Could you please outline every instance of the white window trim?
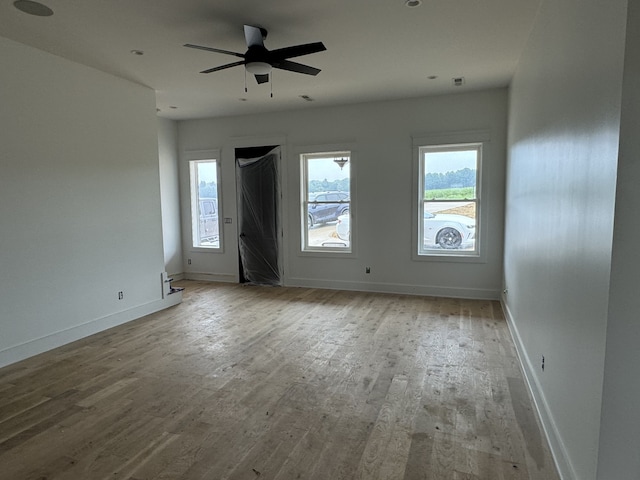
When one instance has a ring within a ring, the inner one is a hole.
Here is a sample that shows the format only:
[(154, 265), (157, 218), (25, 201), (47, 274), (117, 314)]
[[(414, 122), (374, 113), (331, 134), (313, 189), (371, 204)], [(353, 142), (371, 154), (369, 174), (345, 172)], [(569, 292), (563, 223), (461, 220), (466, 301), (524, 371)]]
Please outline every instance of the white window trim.
[[(482, 156), (486, 155), (487, 145), (491, 140), (490, 130), (475, 130), (471, 131), (449, 132), (429, 134), (412, 134), (413, 177), (412, 188), (412, 220), (412, 260), (423, 262), (440, 262), (487, 263), (487, 245), (486, 226), (488, 222), (488, 209), (486, 203), (486, 191), (487, 165)], [(477, 251), (472, 253), (452, 253), (448, 252), (423, 254), (419, 253), (419, 246), (421, 239), (420, 219), (422, 214), (422, 209), (420, 205), (423, 200), (423, 192), (419, 192), (421, 166), (420, 147), (433, 147), (464, 146), (470, 144), (479, 144), (481, 153), (477, 183), (479, 190), (477, 208), (476, 235)]]
[[(296, 216), (297, 216), (300, 235), (298, 243), (298, 257), (317, 257), (356, 258), (357, 243), (356, 188), (356, 154), (352, 144), (325, 144), (321, 145), (308, 146), (295, 148), (293, 152), (298, 166), (298, 184), (299, 188), (297, 198), (299, 199)], [(349, 152), (350, 184), (350, 226), (351, 236), (349, 249), (326, 247), (306, 247), (307, 243), (306, 219), (303, 212), (304, 194), (306, 190), (304, 183), (306, 176), (306, 163), (302, 159), (302, 155), (330, 155), (341, 152)]]
[[(222, 215), (223, 209), (222, 199), (221, 164), (221, 149), (209, 149), (207, 150), (191, 150), (184, 152), (183, 159), (187, 164), (187, 168), (188, 178), (186, 179), (188, 188), (188, 197), (189, 203), (187, 207), (188, 214), (189, 234), (188, 250), (192, 252), (224, 253), (224, 219)], [(219, 247), (208, 247), (194, 246), (194, 236), (197, 229), (193, 222), (194, 214), (193, 210), (195, 193), (193, 190), (191, 166), (192, 168), (192, 162), (203, 161), (215, 161), (218, 183), (217, 191), (218, 195), (217, 201), (218, 209)]]

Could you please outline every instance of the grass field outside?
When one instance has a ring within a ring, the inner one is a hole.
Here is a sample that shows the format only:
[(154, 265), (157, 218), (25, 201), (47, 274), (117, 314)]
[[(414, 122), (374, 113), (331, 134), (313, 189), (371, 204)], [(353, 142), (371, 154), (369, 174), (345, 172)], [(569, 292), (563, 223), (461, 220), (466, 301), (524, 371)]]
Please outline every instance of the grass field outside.
[(459, 187), (461, 188), (431, 189), (425, 190), (424, 199), (429, 201), (440, 200), (460, 200), (475, 199), (475, 187)]

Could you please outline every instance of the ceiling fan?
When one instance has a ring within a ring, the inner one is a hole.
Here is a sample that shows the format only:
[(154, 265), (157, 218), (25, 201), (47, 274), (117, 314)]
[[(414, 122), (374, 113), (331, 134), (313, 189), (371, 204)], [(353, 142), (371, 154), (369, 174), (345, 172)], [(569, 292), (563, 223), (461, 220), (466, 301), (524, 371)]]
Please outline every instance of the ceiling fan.
[(282, 48), (270, 51), (264, 45), (264, 40), (268, 34), (266, 29), (248, 25), (244, 25), (244, 31), (247, 47), (247, 51), (243, 54), (215, 48), (191, 44), (185, 44), (186, 47), (230, 55), (242, 58), (243, 60), (205, 70), (199, 73), (209, 73), (237, 66), (244, 65), (247, 72), (254, 75), (258, 84), (268, 82), (270, 73), (273, 68), (316, 76), (321, 70), (313, 67), (290, 61), (289, 58), (301, 56), (323, 51), (327, 49), (322, 42), (311, 43)]

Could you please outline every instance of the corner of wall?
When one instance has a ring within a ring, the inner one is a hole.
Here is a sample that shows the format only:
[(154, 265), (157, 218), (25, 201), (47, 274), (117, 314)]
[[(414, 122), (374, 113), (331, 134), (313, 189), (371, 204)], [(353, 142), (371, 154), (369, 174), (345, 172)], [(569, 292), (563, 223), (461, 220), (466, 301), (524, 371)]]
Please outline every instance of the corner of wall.
[(21, 344), (12, 346), (0, 351), (0, 368), (62, 346), (109, 329), (179, 304), (182, 300), (182, 294), (178, 295), (170, 295), (163, 299), (157, 300), (100, 318), (37, 338)]
[(560, 478), (564, 480), (577, 479), (577, 475), (568, 455), (567, 450), (562, 440), (543, 391), (541, 387), (530, 357), (527, 352), (509, 307), (504, 294), (499, 298), (513, 342), (515, 346), (521, 368), (528, 388), (534, 403), (535, 409), (546, 439), (550, 447)]

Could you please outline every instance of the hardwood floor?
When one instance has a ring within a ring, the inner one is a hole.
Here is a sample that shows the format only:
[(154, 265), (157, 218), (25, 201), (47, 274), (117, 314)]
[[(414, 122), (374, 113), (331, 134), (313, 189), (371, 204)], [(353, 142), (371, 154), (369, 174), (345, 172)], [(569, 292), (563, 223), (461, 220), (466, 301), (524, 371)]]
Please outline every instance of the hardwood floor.
[(453, 479), (458, 480), (557, 479), (554, 466), (531, 403), (499, 303), (495, 302), (294, 288), (277, 288), (181, 282), (186, 289), (182, 304), (16, 364), (0, 369), (0, 478), (5, 479), (132, 479), (279, 479)]

